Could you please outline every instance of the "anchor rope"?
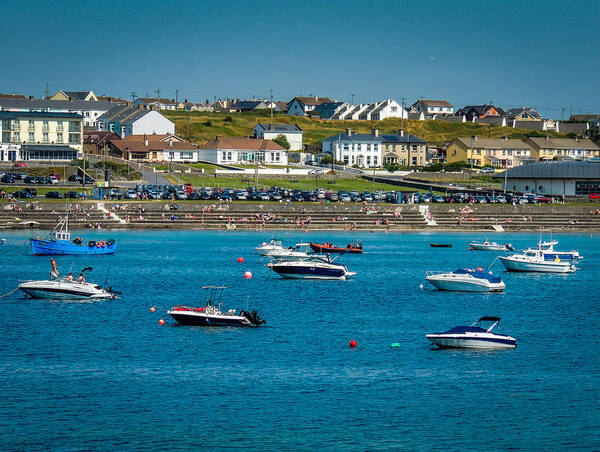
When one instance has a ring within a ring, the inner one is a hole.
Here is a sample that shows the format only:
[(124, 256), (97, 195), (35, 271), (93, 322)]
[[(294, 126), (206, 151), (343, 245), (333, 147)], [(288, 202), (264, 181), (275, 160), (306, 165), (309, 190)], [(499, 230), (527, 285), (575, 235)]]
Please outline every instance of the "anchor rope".
[(19, 288), (20, 287), (17, 287), (10, 292), (6, 294), (2, 295), (0, 295), (0, 298), (5, 297), (12, 294), (12, 293), (16, 292)]

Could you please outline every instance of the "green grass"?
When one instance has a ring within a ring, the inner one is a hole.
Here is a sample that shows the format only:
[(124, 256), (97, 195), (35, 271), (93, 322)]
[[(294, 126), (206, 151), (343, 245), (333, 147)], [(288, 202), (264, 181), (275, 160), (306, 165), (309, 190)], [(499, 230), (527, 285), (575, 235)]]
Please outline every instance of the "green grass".
[(303, 131), (303, 144), (319, 143), (324, 138), (340, 133), (344, 133), (347, 127), (361, 133), (370, 133), (372, 128), (377, 128), (383, 133), (397, 133), (398, 129), (403, 128), (405, 132), (416, 135), (430, 143), (440, 145), (457, 137), (476, 135), (483, 137), (499, 137), (507, 135), (511, 138), (522, 138), (526, 136), (567, 136), (553, 132), (546, 132), (542, 135), (538, 132), (504, 127), (489, 126), (484, 124), (443, 122), (430, 120), (426, 121), (414, 121), (392, 118), (381, 121), (332, 121), (293, 116), (277, 112), (271, 120), (269, 112), (225, 113), (169, 111), (161, 112), (176, 125), (176, 133), (183, 137), (187, 137), (187, 125), (189, 116), (189, 139), (200, 144), (213, 140), (216, 135), (225, 136), (249, 136), (253, 127), (259, 122), (267, 123), (271, 122), (291, 124), (297, 124)]
[(499, 180), (487, 175), (480, 175), (477, 173), (470, 178), (468, 173), (414, 173), (410, 175), (410, 179), (417, 179), (425, 181), (466, 185), (476, 184), (482, 186), (488, 186), (492, 188), (500, 188), (503, 183)]

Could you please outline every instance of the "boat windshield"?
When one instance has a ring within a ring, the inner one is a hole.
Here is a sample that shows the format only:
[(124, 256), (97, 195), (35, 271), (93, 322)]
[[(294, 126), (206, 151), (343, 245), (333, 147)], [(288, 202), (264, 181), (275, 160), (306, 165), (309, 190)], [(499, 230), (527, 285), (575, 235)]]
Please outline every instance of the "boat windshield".
[(469, 274), (475, 277), (480, 279), (484, 279), (492, 283), (500, 283), (502, 278), (494, 276), (489, 273), (483, 271), (459, 268), (452, 273), (457, 274)]

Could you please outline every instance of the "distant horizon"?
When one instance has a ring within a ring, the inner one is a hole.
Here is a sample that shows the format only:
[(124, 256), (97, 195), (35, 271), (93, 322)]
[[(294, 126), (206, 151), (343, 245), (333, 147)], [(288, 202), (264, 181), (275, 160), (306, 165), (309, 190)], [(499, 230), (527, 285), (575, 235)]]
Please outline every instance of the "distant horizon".
[(68, 9), (55, 0), (6, 4), (0, 20), (8, 53), (0, 81), (0, 93), (31, 95), (38, 99), (45, 95), (46, 83), (50, 97), (60, 89), (69, 91), (92, 90), (96, 93), (131, 100), (132, 90), (139, 97), (158, 97), (175, 99), (177, 88), (179, 101), (202, 102), (219, 98), (269, 98), (272, 89), (274, 101), (288, 101), (298, 95), (314, 95), (359, 104), (391, 98), (408, 106), (419, 99), (448, 100), (457, 110), (466, 105), (493, 104), (507, 110), (524, 106), (536, 109), (544, 118), (567, 120), (572, 114), (598, 114), (600, 98), (592, 79), (600, 64), (589, 49), (599, 48), (600, 38), (595, 31), (600, 4), (572, 1), (568, 7), (556, 0), (531, 5), (516, 1), (474, 4), (423, 1), (418, 3), (384, 1), (373, 4), (352, 0), (337, 4), (314, 2), (283, 2), (274, 7), (272, 2), (232, 0), (226, 4), (182, 0), (176, 4), (110, 1), (95, 4), (74, 4)]

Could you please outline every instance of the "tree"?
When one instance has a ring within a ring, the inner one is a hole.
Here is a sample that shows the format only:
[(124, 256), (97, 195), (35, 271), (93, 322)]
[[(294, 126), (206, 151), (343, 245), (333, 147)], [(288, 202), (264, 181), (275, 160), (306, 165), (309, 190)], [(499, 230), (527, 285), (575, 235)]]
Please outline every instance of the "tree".
[(324, 164), (331, 164), (332, 160), (332, 159), (331, 155), (326, 155), (321, 158), (320, 162)]
[(277, 136), (273, 141), (281, 146), (285, 149), (288, 150), (290, 149), (290, 145), (285, 135), (281, 134)]

